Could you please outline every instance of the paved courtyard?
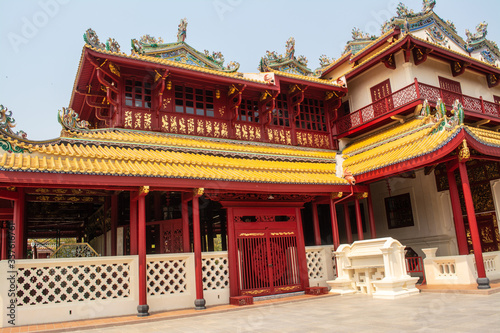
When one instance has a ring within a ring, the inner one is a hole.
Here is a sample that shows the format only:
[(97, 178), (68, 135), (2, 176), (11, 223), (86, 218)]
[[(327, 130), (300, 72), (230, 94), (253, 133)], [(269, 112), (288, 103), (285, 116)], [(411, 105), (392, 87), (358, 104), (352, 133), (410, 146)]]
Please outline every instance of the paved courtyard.
[(189, 317), (146, 322), (115, 327), (84, 330), (72, 330), (72, 332), (184, 332), (214, 332), (218, 333), (255, 332), (394, 332), (500, 332), (500, 292), (489, 296), (458, 294), (422, 293), (416, 296), (395, 300), (380, 300), (361, 295), (319, 297), (295, 302), (271, 304), (242, 308), (237, 310), (206, 314), (200, 313)]

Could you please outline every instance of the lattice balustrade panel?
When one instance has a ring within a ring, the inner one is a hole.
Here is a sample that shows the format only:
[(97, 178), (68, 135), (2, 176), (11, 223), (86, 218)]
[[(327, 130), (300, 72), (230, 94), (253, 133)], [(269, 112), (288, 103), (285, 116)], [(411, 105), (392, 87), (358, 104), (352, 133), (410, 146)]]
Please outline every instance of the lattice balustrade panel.
[(29, 305), (51, 304), (55, 303), (110, 299), (119, 298), (125, 298), (130, 296), (130, 263), (108, 263), (102, 264), (48, 267), (18, 268), (17, 287), (17, 294), (18, 306)]
[(484, 107), (484, 113), (487, 114), (495, 116), (500, 116), (500, 105), (498, 104), (493, 103), (484, 101), (483, 103)]
[(463, 107), (465, 110), (472, 111), (480, 113), (482, 112), (480, 99), (472, 98), (473, 97), (464, 96), (463, 99)]
[(417, 99), (417, 94), (416, 89), (414, 85), (411, 85), (396, 92), (392, 94), (392, 98), (393, 107), (391, 108), (398, 108), (404, 105), (412, 102)]
[(336, 276), (337, 275), (336, 264), (335, 250), (332, 247), (331, 254), (332, 262), (334, 275)]
[(325, 278), (326, 271), (325, 270), (323, 251), (321, 250), (317, 250), (309, 251), (309, 249), (306, 253), (308, 269), (309, 277), (311, 279), (321, 279)]
[(369, 105), (369, 106), (364, 108), (360, 110), (362, 118), (364, 122), (368, 121), (374, 118), (375, 116), (374, 109), (373, 105)]
[(350, 113), (351, 123), (351, 128), (357, 127), (358, 126), (362, 124), (361, 115), (361, 113), (359, 112), (355, 112), (351, 114)]
[(419, 84), (419, 88), (422, 99), (428, 99), (426, 100), (436, 102), (439, 97), (440, 99), (440, 89), (438, 88), (422, 84)]
[(187, 288), (187, 278), (186, 259), (172, 259), (170, 260), (160, 260), (148, 261), (147, 266), (147, 282), (148, 294), (152, 296), (170, 294), (180, 294), (186, 292)]
[(229, 278), (228, 259), (224, 257), (216, 257), (214, 258), (202, 258), (202, 263), (203, 285), (204, 290), (214, 290), (225, 289), (229, 287)]

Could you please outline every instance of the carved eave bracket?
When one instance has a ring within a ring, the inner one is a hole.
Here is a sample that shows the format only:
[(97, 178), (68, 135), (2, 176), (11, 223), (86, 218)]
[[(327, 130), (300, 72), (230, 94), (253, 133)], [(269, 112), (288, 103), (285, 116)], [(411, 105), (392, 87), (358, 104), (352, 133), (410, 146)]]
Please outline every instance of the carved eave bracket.
[(386, 56), (381, 59), (381, 61), (386, 67), (386, 68), (394, 70), (395, 68), (396, 70), (396, 62), (394, 56), (394, 54), (389, 54), (391, 55)]
[(427, 59), (427, 55), (433, 50), (426, 48), (413, 47), (412, 50), (414, 62), (415, 65), (418, 65), (426, 61)]
[(452, 75), (455, 77), (460, 75), (464, 73), (465, 72), (465, 68), (471, 65), (472, 64), (467, 62), (461, 61), (453, 61), (450, 63)]
[(272, 119), (271, 114), (272, 110), (274, 110), (276, 105), (276, 99), (280, 92), (280, 90), (272, 91), (270, 92), (267, 90), (261, 94), (259, 104), (259, 108), (263, 114), (262, 115), (263, 119), (267, 119), (264, 123), (264, 128), (268, 128), (267, 127), (270, 123)]
[(303, 101), (305, 97), (305, 92), (308, 88), (308, 86), (295, 84), (293, 84), (289, 86), (289, 92), (288, 90), (290, 100), (292, 101), (291, 106), (292, 111), (293, 109), (294, 115), (294, 119), (296, 119), (300, 114), (300, 105)]
[(491, 74), (487, 74), (486, 77), (489, 89), (490, 88), (492, 88), (496, 86), (500, 83), (500, 75), (496, 74), (489, 73)]
[(412, 45), (410, 40), (408, 38), (408, 41), (404, 44), (401, 47), (404, 53), (404, 59), (406, 63), (410, 61), (410, 57), (412, 49), (413, 49), (414, 45)]
[(232, 114), (231, 118), (231, 122), (235, 121), (237, 119), (239, 106), (241, 105), (243, 91), (246, 89), (247, 85), (246, 84), (242, 84), (234, 85), (234, 84), (229, 87), (228, 93), (229, 109), (230, 114)]

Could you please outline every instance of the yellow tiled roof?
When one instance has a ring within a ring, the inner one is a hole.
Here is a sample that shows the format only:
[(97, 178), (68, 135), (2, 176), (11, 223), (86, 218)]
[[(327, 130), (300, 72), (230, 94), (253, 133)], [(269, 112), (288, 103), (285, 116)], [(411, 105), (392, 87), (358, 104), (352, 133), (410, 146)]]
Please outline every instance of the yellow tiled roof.
[(272, 69), (269, 70), (279, 76), (280, 76), (298, 79), (327, 85), (337, 87), (343, 87), (335, 82), (337, 81), (322, 79), (312, 76), (308, 76), (297, 74), (290, 73), (279, 71)]
[(470, 134), (476, 139), (482, 143), (487, 144), (485, 145), (491, 146), (500, 147), (500, 133), (489, 130), (478, 128), (467, 126), (466, 125), (466, 129), (469, 134)]
[(384, 141), (393, 139), (399, 135), (406, 134), (411, 131), (427, 123), (425, 118), (415, 118), (403, 124), (399, 124), (390, 128), (384, 130), (384, 131), (371, 135), (368, 137), (358, 140), (351, 144), (342, 151), (344, 157), (356, 154), (361, 150), (369, 149), (373, 145), (378, 144)]
[(394, 140), (390, 140), (382, 143), (368, 150), (347, 157), (343, 164), (343, 168), (349, 168), (353, 175), (361, 174), (373, 170), (414, 158), (427, 154), (438, 149), (445, 144), (459, 132), (462, 126), (457, 126), (453, 129), (440, 131), (435, 133), (433, 131), (439, 123), (432, 126), (425, 126), (415, 131), (408, 131), (405, 135)]
[[(149, 139), (154, 145), (142, 144), (142, 139), (148, 138), (148, 134), (123, 131), (103, 131), (85, 134), (70, 131), (72, 138), (62, 138), (57, 142), (49, 144), (38, 144), (34, 142), (17, 142), (17, 146), (30, 150), (18, 153), (5, 151), (0, 157), (0, 169), (7, 171), (20, 171), (108, 175), (184, 178), (233, 181), (305, 184), (348, 184), (345, 180), (335, 176), (335, 155), (324, 156), (322, 161), (303, 157), (300, 161), (280, 159), (277, 147), (263, 145), (255, 156), (249, 156), (244, 151), (241, 155), (234, 149), (232, 156), (220, 156), (217, 145), (222, 143), (211, 142), (215, 149), (211, 154), (200, 150), (184, 151), (174, 151), (166, 144), (174, 144), (175, 140), (167, 141), (173, 137), (149, 134)], [(178, 148), (197, 140), (177, 137)], [(271, 159), (260, 153), (265, 152), (267, 148), (276, 155)], [(207, 151), (212, 149), (208, 143)], [(315, 150), (310, 149), (311, 156)], [(229, 143), (223, 147), (231, 147)], [(281, 157), (289, 158), (289, 154)], [(291, 147), (283, 150), (293, 150)]]

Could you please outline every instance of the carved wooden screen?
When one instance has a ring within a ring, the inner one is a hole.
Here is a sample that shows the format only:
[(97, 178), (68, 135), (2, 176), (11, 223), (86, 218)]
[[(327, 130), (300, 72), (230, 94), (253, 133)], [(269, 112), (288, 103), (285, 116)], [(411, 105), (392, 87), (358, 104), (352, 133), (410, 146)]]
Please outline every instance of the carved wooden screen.
[(374, 113), (374, 117), (376, 117), (392, 109), (393, 109), (393, 102), (391, 96), (392, 92), (389, 78), (371, 88), (370, 89), (371, 96), (373, 104)]
[(460, 82), (455, 81), (441, 77), (439, 77), (439, 82), (442, 93), (443, 102), (448, 105), (452, 105), (455, 100), (457, 99), (462, 103), (463, 103), (462, 98), (462, 94), (461, 89)]
[(500, 104), (500, 96), (494, 96), (496, 95), (493, 96), (495, 104)]
[(287, 212), (270, 213), (261, 211), (261, 215), (245, 215), (235, 212), (234, 221), (236, 236), (237, 259), (239, 272), (238, 278), (240, 294), (256, 296), (289, 292), (303, 290), (303, 282), (300, 278), (299, 269), (299, 250), (297, 246), (297, 223), (294, 209)]
[(161, 233), (160, 231), (161, 239), (161, 253), (183, 253), (183, 245), (182, 240), (183, 236), (182, 223), (182, 219), (176, 219), (174, 220), (169, 220), (161, 222)]

